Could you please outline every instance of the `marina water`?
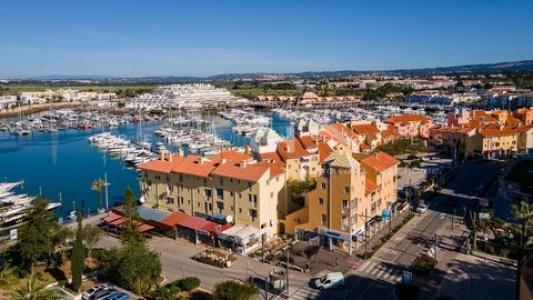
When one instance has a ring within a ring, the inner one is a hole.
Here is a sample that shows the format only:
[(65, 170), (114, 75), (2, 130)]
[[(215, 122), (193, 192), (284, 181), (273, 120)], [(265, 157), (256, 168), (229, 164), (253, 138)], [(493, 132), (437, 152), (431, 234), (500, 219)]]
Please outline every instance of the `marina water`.
[[(92, 130), (75, 130), (59, 131), (51, 134), (37, 131), (30, 136), (18, 137), (5, 132), (0, 132), (0, 181), (14, 181), (25, 180), (22, 192), (35, 196), (39, 195), (53, 202), (59, 202), (61, 197), (63, 205), (55, 211), (58, 216), (67, 217), (73, 209), (80, 209), (86, 214), (96, 213), (98, 207), (99, 198), (98, 192), (91, 190), (92, 181), (99, 178), (103, 179), (105, 173), (110, 184), (108, 188), (109, 208), (121, 204), (125, 188), (130, 186), (136, 195), (140, 195), (136, 170), (127, 166), (119, 159), (114, 159), (95, 148), (87, 140), (91, 135), (101, 132), (101, 128)], [(249, 144), (249, 138), (239, 135), (232, 131), (233, 123), (213, 115), (214, 128), (218, 136), (229, 141), (233, 144), (239, 146)], [(293, 133), (292, 127), (288, 121), (273, 114), (271, 127), (284, 137), (291, 137)], [(111, 130), (114, 133), (136, 141), (139, 135), (138, 124), (130, 123)], [(153, 132), (161, 126), (161, 122), (154, 121), (142, 123), (142, 134), (144, 139), (153, 143), (158, 141)], [(169, 149), (176, 151), (176, 147), (168, 145)], [(105, 198), (103, 202), (105, 207)]]

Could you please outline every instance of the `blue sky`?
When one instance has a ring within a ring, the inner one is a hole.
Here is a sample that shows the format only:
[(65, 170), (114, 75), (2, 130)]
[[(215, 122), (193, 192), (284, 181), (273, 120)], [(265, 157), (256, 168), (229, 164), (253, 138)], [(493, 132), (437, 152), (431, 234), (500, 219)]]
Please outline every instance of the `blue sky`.
[(411, 1), (407, 0), (375, 1), (261, 1), (257, 0), (179, 1), (134, 1), (111, 0), (71, 1), (64, 0), (35, 1), (14, 0), (0, 2), (0, 77), (23, 77), (47, 75), (98, 75), (121, 76), (183, 75), (200, 76), (236, 72), (286, 72), (332, 70), (371, 70), (426, 67), (533, 59), (533, 1), (466, 0), (462, 1)]

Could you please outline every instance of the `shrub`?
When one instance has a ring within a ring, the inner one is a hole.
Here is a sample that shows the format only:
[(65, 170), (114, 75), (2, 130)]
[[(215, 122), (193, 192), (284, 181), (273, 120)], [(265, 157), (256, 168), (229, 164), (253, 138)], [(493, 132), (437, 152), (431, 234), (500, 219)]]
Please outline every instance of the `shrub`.
[(215, 286), (214, 295), (216, 300), (249, 300), (256, 296), (259, 292), (258, 288), (250, 284), (246, 283), (242, 283), (235, 281), (227, 281), (219, 283)]
[(178, 287), (185, 291), (190, 291), (198, 287), (199, 287), (201, 282), (199, 278), (195, 277), (187, 277), (180, 280), (179, 279)]
[(422, 254), (413, 262), (412, 267), (419, 272), (427, 274), (431, 272), (437, 263), (437, 261), (433, 258), (425, 254)]

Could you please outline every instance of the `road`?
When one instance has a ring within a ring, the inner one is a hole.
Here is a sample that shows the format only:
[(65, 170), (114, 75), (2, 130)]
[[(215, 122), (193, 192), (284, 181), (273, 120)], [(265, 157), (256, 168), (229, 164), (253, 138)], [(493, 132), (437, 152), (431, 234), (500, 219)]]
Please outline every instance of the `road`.
[[(443, 239), (443, 245), (451, 243), (450, 237), (452, 229), (453, 208), (448, 205), (452, 196), (448, 195), (438, 195), (433, 198), (428, 211), (415, 217), (376, 252), (372, 258), (368, 260), (354, 272), (357, 277), (371, 279), (371, 283), (361, 290), (358, 285), (351, 289), (355, 299), (392, 299), (392, 286), (401, 280), (401, 271), (407, 269), (418, 256), (429, 248), (433, 241), (435, 235)], [(479, 184), (487, 185), (497, 174), (501, 167), (501, 162), (494, 161), (482, 162), (466, 162), (458, 167), (455, 177), (445, 187), (458, 195), (473, 195)], [(471, 199), (459, 199), (456, 205), (455, 228), (461, 227), (458, 221), (462, 219), (464, 208), (472, 206)], [(437, 250), (437, 260), (445, 259), (440, 256)], [(460, 234), (459, 229), (455, 229), (455, 235)]]

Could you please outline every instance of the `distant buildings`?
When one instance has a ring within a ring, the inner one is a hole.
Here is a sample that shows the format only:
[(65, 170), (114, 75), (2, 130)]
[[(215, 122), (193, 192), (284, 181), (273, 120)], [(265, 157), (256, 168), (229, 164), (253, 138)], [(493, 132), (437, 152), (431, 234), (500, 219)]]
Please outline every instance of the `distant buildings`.
[(392, 125), (396, 130), (401, 137), (408, 138), (420, 136), (424, 138), (429, 138), (429, 128), (433, 127), (433, 123), (431, 119), (425, 116), (416, 114), (411, 114), (409, 115), (401, 115), (393, 116), (385, 120), (385, 123)]

